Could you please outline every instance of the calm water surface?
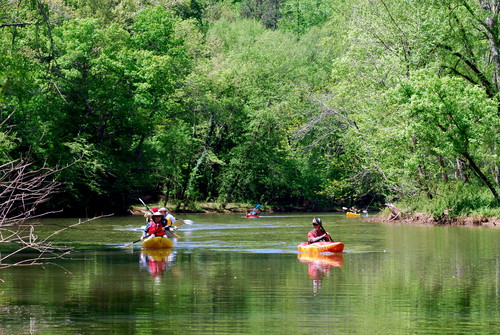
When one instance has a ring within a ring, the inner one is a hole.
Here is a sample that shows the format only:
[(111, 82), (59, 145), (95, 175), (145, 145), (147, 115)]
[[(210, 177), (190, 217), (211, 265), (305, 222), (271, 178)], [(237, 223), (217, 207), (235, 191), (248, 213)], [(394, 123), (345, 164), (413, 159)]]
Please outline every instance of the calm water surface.
[[(70, 258), (44, 267), (11, 268), (0, 272), (0, 334), (312, 334), (500, 334), (500, 229), (483, 228), (411, 226), (369, 223), (357, 218), (347, 218), (339, 214), (318, 214), (335, 240), (345, 242), (345, 253), (312, 257), (297, 253), (297, 243), (305, 241), (314, 214), (294, 214), (268, 215), (255, 219), (247, 219), (239, 214), (178, 214), (179, 218), (194, 220), (194, 224), (182, 226), (178, 233), (181, 237), (170, 251), (145, 254), (138, 243), (132, 248), (123, 248), (125, 244), (139, 239), (142, 217), (113, 217), (90, 222), (58, 237), (57, 243), (77, 248)], [(44, 220), (47, 228), (75, 223), (78, 219)]]

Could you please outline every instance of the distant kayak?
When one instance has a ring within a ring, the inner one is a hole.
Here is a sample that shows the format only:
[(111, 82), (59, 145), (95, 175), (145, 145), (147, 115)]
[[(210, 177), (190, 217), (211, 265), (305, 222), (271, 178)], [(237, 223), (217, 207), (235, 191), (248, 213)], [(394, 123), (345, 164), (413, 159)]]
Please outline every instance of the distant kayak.
[(246, 217), (249, 218), (257, 218), (260, 216), (258, 215), (250, 214), (246, 214)]
[(346, 215), (348, 217), (360, 217), (361, 215), (362, 214), (358, 213), (347, 212)]
[(301, 252), (313, 253), (328, 252), (336, 253), (337, 252), (343, 252), (344, 246), (345, 245), (341, 242), (318, 242), (310, 244), (307, 242), (303, 242), (298, 245), (298, 251)]
[(142, 247), (145, 248), (155, 249), (166, 248), (170, 248), (173, 246), (173, 242), (168, 238), (164, 237), (153, 237), (153, 238), (145, 240), (142, 243)]

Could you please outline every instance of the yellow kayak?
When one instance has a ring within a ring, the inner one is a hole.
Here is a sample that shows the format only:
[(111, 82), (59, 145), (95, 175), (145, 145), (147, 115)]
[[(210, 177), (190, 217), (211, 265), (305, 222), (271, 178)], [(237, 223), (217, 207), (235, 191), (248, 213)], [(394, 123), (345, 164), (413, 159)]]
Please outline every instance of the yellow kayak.
[(360, 217), (361, 215), (362, 214), (358, 213), (347, 212), (346, 215), (348, 217)]
[(169, 238), (165, 237), (153, 237), (142, 242), (142, 247), (145, 248), (157, 249), (164, 248), (171, 248), (173, 245), (173, 243)]

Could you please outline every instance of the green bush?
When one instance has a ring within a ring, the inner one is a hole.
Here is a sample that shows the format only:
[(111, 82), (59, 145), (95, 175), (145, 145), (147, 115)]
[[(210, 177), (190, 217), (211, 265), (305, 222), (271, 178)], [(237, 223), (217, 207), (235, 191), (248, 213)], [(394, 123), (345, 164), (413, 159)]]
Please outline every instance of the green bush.
[(435, 193), (432, 199), (425, 195), (409, 199), (401, 199), (396, 206), (406, 209), (412, 212), (422, 212), (430, 215), (437, 220), (443, 217), (447, 211), (449, 218), (470, 216), (477, 217), (498, 217), (500, 214), (500, 208), (499, 204), (493, 196), (490, 191), (480, 185), (459, 183), (455, 184), (445, 184), (436, 186)]

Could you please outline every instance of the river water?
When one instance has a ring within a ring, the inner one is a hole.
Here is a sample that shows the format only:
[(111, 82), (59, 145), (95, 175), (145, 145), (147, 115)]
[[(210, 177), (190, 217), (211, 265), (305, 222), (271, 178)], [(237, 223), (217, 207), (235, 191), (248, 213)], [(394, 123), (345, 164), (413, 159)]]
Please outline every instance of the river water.
[[(266, 214), (257, 219), (248, 219), (240, 214), (178, 214), (178, 218), (194, 220), (194, 224), (181, 226), (177, 233), (180, 237), (172, 250), (147, 254), (137, 244), (132, 247), (123, 247), (140, 237), (139, 227), (144, 224), (142, 216), (112, 217), (89, 222), (57, 237), (55, 243), (76, 248), (69, 258), (41, 267), (36, 266), (10, 268), (0, 271), (0, 334), (312, 334), (500, 334), (500, 230), (496, 228), (420, 226), (365, 222), (362, 218), (348, 218), (340, 214), (294, 214)], [(345, 253), (312, 257), (297, 252), (297, 243), (305, 241), (314, 215), (320, 216), (334, 240), (345, 242)], [(75, 223), (79, 219), (44, 219), (45, 230)]]

